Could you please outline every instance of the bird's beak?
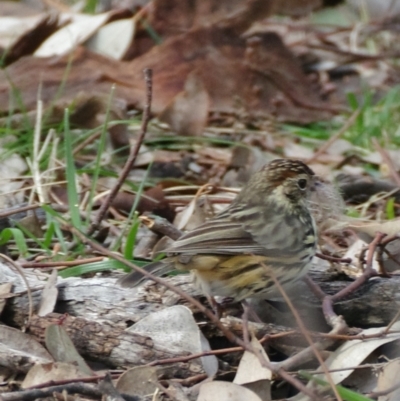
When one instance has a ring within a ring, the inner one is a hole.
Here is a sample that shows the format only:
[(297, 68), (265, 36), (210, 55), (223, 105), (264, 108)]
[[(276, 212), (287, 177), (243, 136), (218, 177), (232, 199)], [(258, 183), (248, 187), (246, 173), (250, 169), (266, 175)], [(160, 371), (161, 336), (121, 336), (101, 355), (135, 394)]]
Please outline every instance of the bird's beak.
[(320, 177), (316, 176), (313, 176), (312, 179), (310, 187), (310, 191), (313, 191), (311, 192), (317, 191), (322, 185), (323, 187), (323, 182)]

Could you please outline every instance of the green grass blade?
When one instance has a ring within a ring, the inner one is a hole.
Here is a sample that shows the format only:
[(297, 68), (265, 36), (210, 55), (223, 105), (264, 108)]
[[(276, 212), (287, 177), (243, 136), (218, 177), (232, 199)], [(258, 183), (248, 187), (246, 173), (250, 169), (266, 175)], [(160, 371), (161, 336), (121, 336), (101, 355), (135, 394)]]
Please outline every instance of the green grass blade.
[(76, 184), (76, 171), (73, 154), (72, 142), (71, 133), (69, 125), (69, 114), (68, 109), (65, 109), (64, 120), (64, 139), (66, 164), (66, 168), (67, 190), (69, 207), (71, 218), (72, 223), (75, 228), (82, 230), (82, 223), (79, 210), (79, 199)]
[(142, 25), (154, 42), (158, 45), (160, 45), (163, 41), (161, 37), (154, 29), (149, 23), (147, 19), (143, 19), (143, 18), (139, 20)]
[(43, 240), (37, 237), (30, 231), (25, 227), (16, 222), (16, 227), (23, 233), (24, 237), (26, 237), (30, 239), (34, 242), (39, 246), (41, 250), (45, 250), (47, 253), (51, 253), (51, 249), (48, 247), (46, 247)]
[(50, 223), (49, 222), (48, 227), (45, 233), (43, 242), (44, 246), (48, 248), (51, 246), (52, 240), (54, 236), (55, 232), (55, 223), (56, 222), (52, 221), (50, 219), (52, 218), (50, 216), (48, 220), (49, 221), (50, 220)]
[[(340, 385), (336, 385), (336, 388), (339, 394), (343, 399), (345, 401), (374, 401), (374, 400), (356, 392), (348, 389)], [(330, 387), (329, 383), (312, 375), (307, 372), (303, 371), (299, 371), (299, 375), (305, 378), (314, 382), (319, 385), (326, 387)]]
[(395, 199), (396, 198), (392, 197), (388, 199), (386, 205), (386, 217), (388, 220), (392, 220), (395, 219), (396, 215), (395, 206)]
[(18, 249), (21, 254), (21, 256), (26, 257), (28, 256), (28, 247), (26, 242), (25, 237), (21, 229), (17, 228), (6, 228), (1, 231), (0, 236), (0, 245), (3, 245), (7, 243), (11, 240), (14, 239), (15, 242)]
[(92, 173), (92, 178), (91, 182), (92, 182), (88, 204), (86, 209), (87, 213), (91, 212), (95, 195), (97, 184), (101, 169), (101, 160), (106, 143), (107, 131), (109, 121), (111, 106), (114, 95), (115, 89), (115, 85), (113, 85), (109, 96), (107, 106), (105, 120), (102, 126), (102, 130), (100, 138), (99, 143), (98, 151), (95, 160), (94, 169)]
[(137, 214), (134, 215), (134, 216), (132, 225), (126, 238), (124, 253), (125, 258), (130, 259), (132, 258), (136, 242), (136, 239), (138, 231), (140, 225), (140, 221)]
[(86, 0), (85, 5), (83, 11), (84, 13), (95, 14), (96, 10), (97, 10), (98, 0)]
[(42, 205), (43, 210), (46, 212), (47, 220), (47, 224), (49, 227), (53, 224), (55, 235), (59, 242), (63, 252), (67, 253), (68, 249), (67, 245), (65, 241), (63, 233), (62, 233), (59, 221), (63, 221), (67, 223), (63, 217), (57, 212), (53, 210), (50, 206), (46, 205)]

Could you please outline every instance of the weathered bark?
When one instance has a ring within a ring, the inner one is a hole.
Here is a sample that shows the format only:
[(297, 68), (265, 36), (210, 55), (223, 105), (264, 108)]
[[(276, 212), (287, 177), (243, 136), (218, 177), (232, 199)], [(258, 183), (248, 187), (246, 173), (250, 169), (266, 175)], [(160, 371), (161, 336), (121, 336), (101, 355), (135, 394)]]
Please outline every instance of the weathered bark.
[[(93, 360), (105, 363), (108, 367), (117, 368), (128, 367), (147, 364), (152, 361), (177, 357), (174, 353), (166, 351), (157, 347), (150, 338), (127, 331), (122, 327), (106, 321), (99, 323), (95, 321), (77, 317), (67, 316), (62, 319), (62, 325), (67, 331), (77, 350), (83, 355)], [(44, 334), (45, 330), (49, 325), (58, 323), (62, 315), (53, 313), (44, 317), (34, 316), (29, 327), (29, 333), (44, 341)], [(201, 366), (195, 359), (186, 363), (174, 364), (173, 368), (169, 366), (177, 377), (185, 377), (203, 372)]]
[[(94, 277), (89, 279), (76, 278), (61, 280), (58, 285), (59, 294), (55, 312), (69, 314), (63, 325), (69, 333), (78, 350), (87, 358), (104, 362), (109, 366), (116, 367), (131, 365), (145, 364), (155, 360), (179, 356), (156, 348), (150, 338), (127, 332), (125, 328), (149, 314), (172, 305), (187, 303), (170, 290), (149, 281), (140, 287), (131, 289), (119, 288), (114, 277)], [(399, 308), (400, 296), (400, 277), (372, 279), (354, 294), (335, 304), (335, 312), (343, 315), (349, 326), (363, 327), (368, 326), (384, 326), (390, 321)], [(21, 327), (26, 323), (28, 307), (28, 296), (18, 275), (11, 273), (3, 274), (2, 269), (8, 269), (0, 266), (1, 281), (16, 282), (14, 290), (15, 297), (8, 299), (2, 318), (4, 322), (15, 327)], [(304, 317), (309, 316), (319, 321), (315, 316), (320, 315), (320, 303), (302, 281), (296, 287), (296, 306)], [(336, 281), (327, 273), (315, 271), (310, 274), (326, 293), (333, 294), (348, 285), (349, 281)], [(46, 326), (56, 321), (59, 315), (52, 314), (42, 318), (35, 316), (28, 331), (41, 339)], [(188, 293), (196, 297), (201, 295), (192, 285), (189, 276), (178, 276), (167, 279)], [(28, 275), (32, 291), (34, 309), (39, 304), (43, 283), (36, 276)], [(265, 325), (254, 330), (260, 334), (275, 334), (290, 329), (275, 325)], [(179, 377), (199, 372), (200, 366), (194, 362), (180, 365)], [(298, 334), (293, 334), (284, 341), (288, 347), (290, 343), (301, 346), (305, 345)], [(202, 327), (207, 337), (221, 335), (209, 325)], [(233, 322), (228, 320), (227, 325), (233, 327)], [(196, 313), (192, 306), (187, 305)], [(240, 332), (239, 326), (235, 331)]]

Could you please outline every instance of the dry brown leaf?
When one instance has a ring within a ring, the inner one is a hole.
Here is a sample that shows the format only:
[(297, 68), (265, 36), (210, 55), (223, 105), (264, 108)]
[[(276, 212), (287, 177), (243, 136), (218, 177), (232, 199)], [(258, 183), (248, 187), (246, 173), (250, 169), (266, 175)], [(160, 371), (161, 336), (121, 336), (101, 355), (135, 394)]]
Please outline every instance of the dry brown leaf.
[[(189, 308), (181, 305), (177, 305), (152, 313), (133, 325), (127, 329), (130, 332), (150, 337), (154, 343), (154, 347), (162, 350), (185, 354), (187, 352), (194, 353), (198, 353), (210, 350), (210, 345), (197, 325)], [(218, 361), (214, 355), (200, 357), (199, 359), (205, 371), (209, 376), (214, 376), (218, 369)]]
[(256, 20), (263, 19), (270, 15), (277, 0), (195, 0), (189, 3), (185, 0), (155, 0), (149, 18), (151, 26), (164, 37), (178, 34), (190, 30), (212, 25), (226, 28), (229, 27), (239, 33), (243, 32)]
[(11, 293), (12, 283), (3, 283), (5, 284), (0, 284), (0, 316), (3, 311), (4, 307), (6, 303), (6, 300), (8, 296)]
[(35, 363), (47, 363), (52, 361), (53, 359), (46, 349), (33, 337), (16, 329), (2, 325), (0, 325), (0, 359), (1, 365), (17, 371), (24, 372), (28, 371)]
[[(399, 382), (400, 360), (396, 359), (389, 362), (380, 370), (378, 378), (378, 382), (377, 387), (375, 391), (384, 392), (391, 388), (394, 385)], [(395, 401), (400, 399), (400, 388), (399, 388), (385, 395), (380, 396), (377, 401)]]
[(130, 45), (134, 38), (136, 27), (136, 22), (132, 17), (111, 22), (100, 28), (87, 42), (85, 46), (92, 51), (117, 60), (122, 60), (127, 52)]
[[(283, 116), (287, 119), (288, 111), (295, 113), (307, 113), (308, 117), (317, 112), (320, 120), (328, 117), (332, 110), (328, 105), (323, 102), (318, 94), (319, 91), (317, 87), (313, 88), (309, 81), (306, 78), (302, 70), (299, 62), (284, 44), (280, 36), (272, 32), (263, 32), (250, 37), (247, 41), (245, 57), (246, 57), (245, 64), (248, 68), (252, 78), (251, 89), (254, 92), (259, 91), (258, 96), (253, 96), (250, 105), (254, 108), (259, 108), (259, 102), (269, 102), (270, 114), (276, 114), (279, 116)], [(297, 122), (301, 121), (301, 114), (293, 114)], [(269, 84), (272, 88), (268, 88)]]
[[(70, 56), (57, 59), (46, 59), (31, 57), (26, 57), (9, 66), (6, 72), (1, 69), (0, 74), (0, 115), (8, 109), (7, 103), (10, 95), (14, 97), (15, 90), (19, 90), (26, 110), (36, 110), (37, 95), (39, 86), (42, 85), (41, 98), (46, 106), (55, 99), (67, 67), (68, 63), (71, 63), (71, 69), (66, 80), (65, 90), (61, 95), (59, 102), (65, 102), (69, 105), (81, 92), (89, 96), (108, 96), (113, 84), (117, 83), (114, 100), (125, 99), (129, 102), (135, 98), (131, 96), (135, 91), (128, 78), (124, 82), (124, 67), (118, 62), (79, 48)], [(22, 111), (15, 107), (14, 112)]]
[[(240, 361), (233, 383), (241, 385), (251, 390), (260, 397), (263, 401), (267, 401), (271, 400), (271, 389), (272, 371), (262, 366), (258, 358), (253, 352), (245, 351)], [(254, 336), (251, 340), (251, 344), (254, 350), (267, 361), (270, 361), (264, 349), (258, 340)]]
[(172, 130), (179, 135), (190, 136), (196, 136), (202, 134), (207, 123), (208, 117), (210, 100), (201, 78), (197, 72), (193, 71), (188, 76), (184, 85), (184, 90), (176, 95), (171, 102), (159, 115), (159, 119), (169, 124)]
[(57, 282), (57, 269), (53, 269), (53, 270), (43, 290), (39, 306), (38, 313), (37, 311), (38, 316), (44, 316), (49, 313), (53, 312), (57, 300), (58, 294), (58, 290), (56, 286)]
[[(376, 335), (376, 337), (367, 338), (360, 340), (351, 340), (347, 341), (334, 351), (325, 362), (326, 366), (329, 370), (334, 370), (330, 373), (333, 383), (338, 384), (344, 380), (376, 349), (385, 344), (398, 340), (400, 336), (398, 332), (392, 332), (382, 336), (378, 335), (385, 330), (385, 327), (382, 328), (372, 328), (363, 330), (359, 335), (365, 335), (367, 336)], [(309, 399), (306, 395), (300, 393), (290, 399), (293, 401), (305, 401)], [(400, 323), (398, 320), (391, 328), (391, 330), (395, 331), (400, 328)], [(323, 375), (318, 375), (321, 379), (326, 381), (326, 377)]]
[(212, 382), (201, 385), (199, 395), (196, 401), (216, 401), (214, 400), (223, 401), (261, 401), (261, 398), (250, 390), (244, 387), (232, 383), (221, 381), (214, 381)]
[[(23, 56), (32, 54), (41, 44), (45, 39), (56, 31), (59, 27), (59, 21), (57, 15), (39, 14), (39, 15), (26, 18), (13, 18), (15, 29), (11, 29), (3, 19), (8, 17), (0, 18), (0, 31), (3, 29), (8, 33), (0, 32), (0, 48), (7, 48), (2, 61), (4, 65), (8, 65), (14, 62)], [(10, 38), (10, 34), (14, 34), (14, 38)], [(3, 40), (8, 38), (9, 39), (8, 43)]]
[(129, 369), (120, 376), (115, 386), (117, 390), (121, 393), (130, 395), (138, 397), (144, 397), (154, 393), (158, 388), (157, 370), (155, 367), (147, 366), (137, 366)]
[(45, 57), (58, 56), (66, 54), (84, 42), (89, 38), (103, 25), (107, 22), (112, 14), (111, 12), (96, 15), (78, 14), (70, 14), (70, 23), (58, 30), (52, 35), (47, 38), (34, 53), (35, 56), (40, 57)]
[(400, 219), (395, 219), (380, 223), (378, 222), (370, 222), (353, 220), (349, 223), (347, 227), (354, 230), (363, 240), (369, 243), (375, 236), (377, 232), (381, 232), (390, 236), (398, 234), (400, 231)]
[(46, 346), (49, 351), (52, 355), (54, 359), (58, 362), (74, 363), (78, 366), (79, 370), (86, 374), (87, 376), (91, 376), (93, 373), (89, 366), (87, 365), (85, 361), (80, 355), (76, 349), (72, 341), (64, 328), (60, 325), (51, 324), (47, 327), (45, 331), (45, 340)]
[(145, 84), (143, 78), (143, 68), (152, 68), (154, 94), (152, 109), (155, 114), (162, 112), (175, 96), (183, 90), (187, 78), (192, 71), (197, 71), (210, 100), (210, 112), (237, 113), (244, 110), (251, 115), (263, 117), (275, 115), (281, 120), (303, 122), (320, 120), (331, 115), (325, 111), (327, 107), (318, 96), (317, 91), (310, 86), (295, 59), (275, 33), (264, 34), (256, 46), (252, 45), (246, 53), (246, 42), (227, 29), (221, 29), (212, 26), (167, 39), (159, 46), (153, 47), (150, 51), (128, 63), (120, 63), (78, 48), (73, 55), (55, 60), (26, 57), (11, 65), (6, 72), (0, 70), (0, 112), (5, 113), (16, 90), (18, 90), (27, 110), (35, 109), (38, 85), (42, 86), (42, 99), (46, 105), (54, 99), (64, 77), (67, 66), (71, 62), (71, 69), (66, 80), (63, 97), (68, 103), (80, 92), (105, 96), (109, 94), (112, 84), (116, 83), (115, 99), (124, 99), (129, 107), (143, 107), (145, 100)]
[(38, 364), (32, 367), (27, 374), (22, 382), (21, 387), (24, 389), (52, 381), (56, 381), (74, 379), (82, 378), (87, 377), (87, 374), (80, 371), (76, 365), (72, 363), (53, 362), (45, 364)]

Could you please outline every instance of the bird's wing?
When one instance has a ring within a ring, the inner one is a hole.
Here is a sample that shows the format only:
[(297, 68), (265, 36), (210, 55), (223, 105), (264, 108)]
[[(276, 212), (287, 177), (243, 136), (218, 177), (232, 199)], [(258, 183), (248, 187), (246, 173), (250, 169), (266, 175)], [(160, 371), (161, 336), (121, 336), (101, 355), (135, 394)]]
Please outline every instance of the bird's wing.
[(283, 210), (271, 203), (262, 209), (256, 206), (251, 207), (240, 205), (233, 205), (220, 214), (179, 238), (166, 252), (170, 254), (194, 254), (201, 253), (210, 254), (237, 255), (246, 253), (273, 257), (282, 254), (282, 251), (288, 254), (296, 253), (303, 239), (297, 234), (301, 232), (301, 223), (295, 219), (287, 219)]
[(227, 220), (216, 220), (212, 219), (193, 230), (185, 234), (174, 243), (172, 247), (168, 248), (165, 252), (170, 253), (192, 254), (195, 253), (229, 254), (236, 255), (234, 254), (252, 253), (257, 254), (263, 252), (264, 248), (254, 241), (252, 235), (244, 230), (240, 223)]

